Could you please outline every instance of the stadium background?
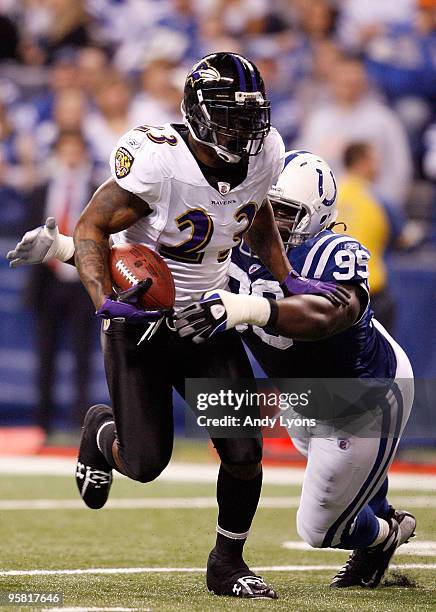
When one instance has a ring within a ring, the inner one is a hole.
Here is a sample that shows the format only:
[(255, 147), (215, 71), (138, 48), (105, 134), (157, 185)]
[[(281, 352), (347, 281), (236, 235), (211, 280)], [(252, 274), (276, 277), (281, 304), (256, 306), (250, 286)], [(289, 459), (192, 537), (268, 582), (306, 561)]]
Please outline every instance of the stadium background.
[[(0, 426), (34, 424), (37, 399), (34, 307), (24, 301), (30, 270), (26, 269), (9, 270), (4, 256), (25, 230), (33, 226), (32, 195), (45, 180), (56, 161), (55, 146), (57, 135), (64, 130), (80, 129), (86, 141), (96, 185), (108, 176), (107, 158), (118, 137), (132, 125), (180, 121), (179, 107), (184, 77), (191, 64), (208, 51), (229, 50), (240, 52), (255, 60), (264, 76), (272, 105), (272, 121), (284, 137), (287, 149), (303, 147), (323, 155), (341, 177), (341, 153), (349, 140), (373, 140), (380, 151), (380, 175), (378, 183), (388, 210), (406, 236), (401, 248), (390, 248), (387, 260), (390, 286), (397, 306), (395, 336), (409, 354), (417, 377), (429, 380), (436, 376), (436, 330), (434, 319), (436, 276), (436, 112), (436, 21), (434, 0), (196, 0), (0, 0), (0, 339)], [(352, 103), (355, 131), (336, 125), (338, 105), (335, 91), (343, 85), (338, 64), (345, 57), (357, 58), (367, 77), (359, 99)], [(73, 361), (70, 349), (72, 331), (66, 323), (57, 363), (55, 428), (64, 429), (71, 427), (68, 413), (72, 399)], [(107, 395), (95, 327), (91, 397), (93, 402), (105, 400)], [(177, 401), (177, 423), (182, 424), (182, 407)], [(422, 417), (415, 411), (411, 432)], [(374, 112), (369, 118), (365, 104), (373, 104)], [(320, 117), (324, 117), (324, 129), (319, 128)], [(426, 444), (435, 444), (430, 434)]]
[[(78, 497), (73, 477), (78, 429), (73, 427), (70, 414), (74, 391), (72, 346), (78, 330), (62, 323), (55, 389), (54, 434), (45, 445), (36, 425), (38, 363), (35, 304), (28, 292), (34, 269), (8, 269), (5, 255), (25, 230), (43, 221), (37, 194), (60, 164), (55, 146), (59, 132), (78, 130), (85, 136), (84, 159), (88, 156), (95, 184), (108, 177), (107, 158), (119, 135), (134, 125), (180, 120), (179, 106), (184, 77), (192, 62), (210, 50), (237, 50), (252, 58), (263, 72), (272, 102), (273, 122), (284, 136), (287, 148), (302, 147), (323, 155), (342, 178), (341, 153), (351, 139), (371, 140), (380, 152), (378, 185), (391, 220), (402, 236), (388, 251), (388, 279), (397, 309), (395, 335), (410, 355), (416, 375), (434, 390), (436, 367), (436, 327), (434, 323), (436, 276), (436, 55), (435, 0), (0, 0), (0, 543), (0, 605), (5, 592), (63, 592), (65, 610), (145, 610), (201, 612), (252, 609), (252, 602), (212, 597), (204, 586), (204, 565), (215, 538), (217, 461), (207, 445), (177, 437), (172, 462), (157, 481), (144, 485), (116, 476), (108, 504), (100, 512), (89, 511)], [(412, 511), (418, 519), (417, 537), (397, 552), (384, 589), (328, 589), (330, 579), (347, 558), (346, 551), (312, 549), (299, 539), (295, 526), (303, 473), (288, 445), (266, 446), (269, 457), (294, 460), (293, 466), (265, 465), (262, 496), (247, 546), (247, 562), (278, 590), (279, 601), (255, 602), (258, 610), (325, 612), (329, 610), (406, 610), (410, 612), (435, 609), (436, 525), (436, 468), (433, 405), (424, 399), (409, 426), (409, 443), (404, 446), (390, 478), (390, 504)], [(93, 313), (91, 402), (107, 399), (96, 324)], [(357, 57), (346, 84), (343, 57)], [(349, 100), (347, 120), (338, 107), (338, 96)], [(177, 400), (178, 432), (182, 430), (183, 408)], [(363, 230), (372, 233), (373, 218), (366, 218)], [(40, 299), (48, 296), (42, 283)]]

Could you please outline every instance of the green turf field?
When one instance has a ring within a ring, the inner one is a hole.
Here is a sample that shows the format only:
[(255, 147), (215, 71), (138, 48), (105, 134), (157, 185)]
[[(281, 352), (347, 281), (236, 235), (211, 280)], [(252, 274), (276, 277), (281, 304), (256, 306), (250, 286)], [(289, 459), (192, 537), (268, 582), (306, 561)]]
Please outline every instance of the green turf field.
[[(398, 584), (373, 590), (356, 589), (337, 592), (327, 587), (334, 570), (290, 571), (265, 570), (261, 572), (276, 588), (281, 598), (277, 601), (258, 601), (250, 602), (212, 596), (206, 592), (203, 572), (111, 573), (87, 573), (44, 575), (4, 575), (7, 570), (70, 570), (112, 568), (203, 568), (213, 543), (216, 514), (213, 501), (215, 485), (158, 482), (145, 486), (122, 479), (115, 480), (110, 500), (126, 500), (125, 504), (148, 503), (150, 507), (111, 508), (93, 511), (80, 507), (73, 479), (61, 476), (4, 476), (0, 477), (0, 502), (9, 499), (10, 509), (0, 505), (0, 591), (39, 591), (63, 592), (63, 607), (125, 608), (162, 611), (178, 610), (195, 611), (254, 609), (258, 610), (317, 611), (357, 610), (392, 611), (436, 610), (436, 569), (402, 569), (398, 572), (410, 580), (412, 586), (404, 587), (392, 571), (387, 577)], [(265, 508), (261, 503), (247, 548), (247, 561), (254, 566), (341, 566), (347, 555), (343, 552), (290, 550), (283, 547), (283, 541), (299, 542), (295, 527), (296, 500), (299, 493), (298, 487), (272, 486), (264, 486)], [(414, 542), (436, 540), (436, 508), (430, 503), (432, 491), (397, 491), (392, 498), (411, 499), (418, 519), (418, 536)], [(436, 564), (436, 546), (432, 555), (395, 555), (394, 564)], [(275, 507), (285, 495), (293, 507)], [(35, 500), (43, 500), (37, 508)]]

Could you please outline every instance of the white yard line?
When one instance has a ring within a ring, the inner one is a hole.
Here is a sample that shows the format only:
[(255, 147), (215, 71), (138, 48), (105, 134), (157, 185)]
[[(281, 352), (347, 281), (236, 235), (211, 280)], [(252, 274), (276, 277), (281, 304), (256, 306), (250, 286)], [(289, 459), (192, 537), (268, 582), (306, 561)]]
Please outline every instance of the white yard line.
[(135, 612), (139, 611), (144, 612), (150, 612), (150, 608), (136, 608), (114, 607), (52, 607), (48, 608), (43, 608), (40, 612)]
[(61, 458), (30, 456), (0, 456), (0, 474), (13, 475), (45, 475), (62, 476), (74, 474), (75, 460), (72, 458)]
[[(70, 476), (74, 475), (75, 458), (58, 458), (33, 456), (29, 457), (13, 456), (0, 456), (0, 474), (11, 475), (45, 475)], [(158, 479), (163, 482), (167, 481), (182, 483), (215, 483), (218, 469), (218, 464), (200, 464), (172, 462)], [(430, 474), (407, 474), (391, 473), (389, 477), (391, 489), (428, 490), (436, 490), (436, 475)], [(268, 484), (288, 486), (301, 484), (304, 472), (303, 468), (279, 467), (265, 466), (264, 471), (264, 483)]]
[[(58, 575), (63, 576), (86, 575), (140, 574), (179, 573), (205, 573), (205, 567), (139, 567), (137, 568), (97, 568), (75, 569), (49, 570), (38, 569), (32, 570), (16, 570), (0, 571), (0, 577), (27, 576), (51, 576)], [(252, 569), (257, 572), (299, 572), (328, 571), (337, 570), (337, 565), (326, 565), (301, 565), (269, 566), (253, 567)], [(390, 565), (390, 570), (411, 570), (415, 569), (426, 570), (436, 570), (436, 563), (411, 563), (409, 564), (398, 564)]]
[[(111, 498), (105, 506), (105, 510), (132, 509), (215, 509), (217, 503), (215, 497), (152, 497), (148, 498)], [(62, 510), (88, 510), (81, 499), (30, 499), (0, 500), (0, 511), (7, 511)], [(409, 496), (394, 496), (389, 496), (389, 500), (395, 507), (408, 508), (436, 508), (436, 496), (425, 495)], [(300, 496), (274, 497), (262, 496), (260, 503), (260, 508), (284, 509), (294, 509), (299, 507)]]
[[(436, 541), (424, 541), (414, 540), (401, 547), (396, 553), (398, 555), (427, 556), (436, 557)], [(311, 547), (306, 543), (302, 541), (285, 541), (282, 545), (283, 548), (290, 550), (297, 550), (314, 553), (321, 552), (328, 552), (333, 553), (338, 552), (347, 552), (342, 549), (330, 548), (316, 549)]]

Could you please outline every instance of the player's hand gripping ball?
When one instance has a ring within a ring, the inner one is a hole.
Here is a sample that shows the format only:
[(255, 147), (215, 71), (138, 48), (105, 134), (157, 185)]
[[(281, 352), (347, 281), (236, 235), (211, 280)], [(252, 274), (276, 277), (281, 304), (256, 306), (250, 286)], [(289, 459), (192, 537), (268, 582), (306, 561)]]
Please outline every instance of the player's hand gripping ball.
[(110, 252), (110, 266), (111, 276), (117, 293), (128, 291), (142, 281), (150, 280), (149, 287), (138, 296), (138, 305), (148, 310), (160, 309), (169, 310), (174, 307), (175, 297), (175, 287), (172, 275), (166, 263), (158, 253), (141, 244), (122, 244), (113, 246)]
[(111, 319), (119, 317), (132, 324), (141, 324), (158, 320), (171, 313), (175, 299), (175, 285), (170, 271), (164, 260), (155, 252), (141, 244), (123, 244), (114, 246), (110, 252), (109, 264), (113, 286), (113, 294), (107, 297), (103, 304), (96, 312), (99, 317)]

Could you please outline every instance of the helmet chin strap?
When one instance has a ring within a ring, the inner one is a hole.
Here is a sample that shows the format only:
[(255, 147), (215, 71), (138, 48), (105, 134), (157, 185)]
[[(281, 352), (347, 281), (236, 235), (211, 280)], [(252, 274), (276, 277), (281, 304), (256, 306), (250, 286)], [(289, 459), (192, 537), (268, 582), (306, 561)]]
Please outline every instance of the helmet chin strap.
[(213, 149), (216, 153), (219, 158), (228, 163), (232, 163), (233, 164), (237, 163), (241, 160), (241, 156), (233, 153), (231, 153), (224, 148), (216, 144), (201, 140), (194, 132), (188, 120), (184, 108), (182, 101), (181, 108), (183, 118), (183, 122), (185, 126), (187, 126), (192, 137), (195, 141), (207, 146)]
[(241, 156), (227, 152), (226, 150), (217, 145), (210, 144), (208, 143), (203, 143), (213, 148), (219, 157), (228, 163), (237, 163), (241, 160)]

